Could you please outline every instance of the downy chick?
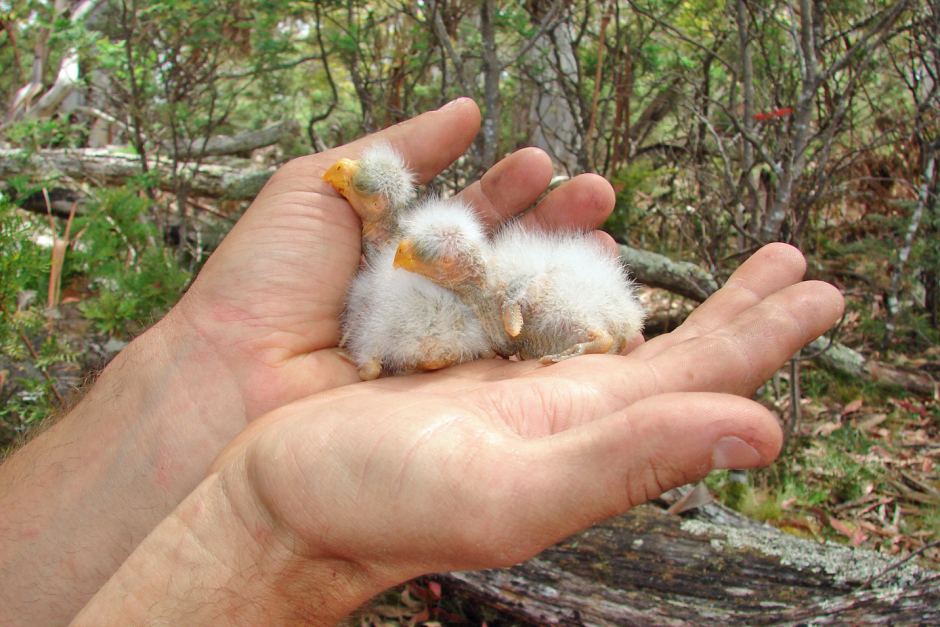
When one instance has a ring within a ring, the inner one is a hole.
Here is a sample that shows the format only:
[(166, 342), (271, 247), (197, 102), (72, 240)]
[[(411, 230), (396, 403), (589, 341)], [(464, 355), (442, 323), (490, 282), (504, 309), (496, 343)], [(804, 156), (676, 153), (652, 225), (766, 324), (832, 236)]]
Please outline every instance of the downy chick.
[[(409, 233), (417, 237), (406, 238), (399, 244), (395, 259), (396, 265), (427, 277), (440, 286), (454, 290), (476, 313), (496, 352), (505, 357), (516, 355), (523, 359), (539, 359), (546, 364), (582, 354), (621, 352), (642, 327), (645, 313), (634, 295), (634, 288), (619, 261), (612, 258), (591, 235), (580, 233), (557, 234), (525, 229), (517, 223), (506, 226), (495, 235), (492, 241), (455, 237), (443, 241), (421, 236), (424, 224), (409, 219)], [(460, 209), (443, 200), (435, 213), (428, 213), (435, 219)]]
[(398, 236), (398, 221), (400, 216), (416, 199), (415, 176), (407, 167), (402, 156), (387, 143), (379, 142), (364, 150), (359, 160), (341, 159), (324, 173), (323, 178), (345, 197), (360, 217), (362, 224), (362, 247), (367, 259)]
[[(343, 320), (344, 346), (359, 368), (360, 377), (364, 380), (374, 379), (383, 374), (404, 374), (438, 369), (486, 356), (493, 356), (489, 340), (472, 310), (452, 291), (436, 285), (423, 276), (392, 266), (398, 244), (393, 242), (378, 251), (352, 282), (347, 298), (347, 305)], [(411, 217), (403, 226), (408, 239), (462, 237), (483, 242), (485, 236), (478, 220), (463, 220), (463, 216), (447, 216), (435, 222), (435, 226), (417, 233), (408, 231), (413, 218), (420, 223), (428, 208), (419, 206), (411, 213)]]
[(635, 296), (635, 288), (620, 260), (614, 257), (588, 232), (551, 233), (525, 229), (517, 222), (500, 229), (492, 241), (488, 270), (490, 288), (503, 294), (500, 313), (504, 331), (512, 338), (521, 359), (539, 358), (544, 364), (587, 353), (621, 353), (642, 330), (646, 312)]

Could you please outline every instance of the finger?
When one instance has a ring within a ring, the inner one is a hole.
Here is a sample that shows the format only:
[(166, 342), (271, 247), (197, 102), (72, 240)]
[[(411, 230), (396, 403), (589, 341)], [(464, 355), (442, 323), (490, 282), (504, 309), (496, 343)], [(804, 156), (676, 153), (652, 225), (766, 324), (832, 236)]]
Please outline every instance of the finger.
[(715, 468), (751, 468), (768, 464), (778, 455), (782, 440), (781, 431), (773, 414), (754, 401), (730, 395), (699, 393), (661, 395), (646, 399), (594, 422), (559, 434), (533, 441), (522, 451), (520, 467), (524, 469), (504, 501), (515, 515), (505, 517), (516, 525), (509, 533), (521, 538), (531, 538), (533, 544), (524, 550), (533, 553), (596, 522), (654, 498), (669, 489), (701, 479)]
[(724, 286), (697, 308), (676, 330), (652, 339), (633, 353), (633, 357), (648, 358), (682, 342), (709, 332), (730, 320), (739, 313), (755, 305), (771, 294), (799, 281), (805, 273), (806, 263), (802, 253), (797, 249), (784, 243), (773, 243), (763, 247), (748, 259), (733, 273)]
[(298, 355), (282, 361), (278, 381), (282, 388), (275, 396), (270, 389), (264, 390), (264, 398), (279, 398), (277, 405), (263, 408), (263, 411), (253, 414), (258, 415), (293, 401), (324, 391), (360, 382), (357, 366), (343, 355), (340, 349), (326, 349)]
[(478, 389), (489, 389), (487, 384), (505, 381), (543, 367), (537, 360), (517, 361), (500, 358), (483, 358), (471, 362), (467, 362), (430, 372), (423, 372), (409, 375), (385, 377), (369, 382), (370, 386), (392, 391), (409, 391), (416, 385), (438, 394), (451, 395), (468, 392)]
[(619, 258), (619, 246), (612, 236), (604, 231), (597, 230), (591, 233), (603, 249), (615, 259)]
[(594, 174), (581, 174), (553, 190), (534, 208), (522, 218), (522, 223), (527, 226), (548, 230), (553, 230), (558, 228), (593, 229), (603, 223), (613, 210), (615, 202), (615, 194), (609, 182), (601, 176)]
[(263, 194), (294, 192), (321, 192), (332, 196), (337, 194), (321, 178), (326, 169), (342, 158), (358, 158), (364, 148), (378, 141), (387, 141), (401, 153), (409, 167), (414, 171), (419, 182), (427, 182), (466, 151), (478, 131), (480, 123), (480, 110), (470, 98), (459, 98), (434, 111), (425, 113), (352, 142), (325, 152), (297, 158), (281, 167), (266, 185)]
[[(730, 322), (706, 334), (670, 347), (646, 360), (647, 376), (633, 379), (633, 385), (644, 389), (643, 396), (679, 391), (715, 391), (750, 395), (797, 351), (830, 328), (842, 316), (843, 300), (839, 291), (828, 283), (809, 281), (788, 287), (772, 295), (737, 316)], [(644, 350), (641, 346), (628, 360)], [(629, 382), (621, 380), (620, 386)]]
[(731, 323), (700, 337), (676, 345), (654, 357), (649, 363), (667, 390), (717, 390), (750, 395), (798, 350), (833, 326), (842, 315), (844, 305), (841, 293), (831, 285), (816, 280), (791, 286), (768, 297), (735, 318)]
[(552, 170), (551, 160), (545, 152), (537, 148), (526, 148), (515, 152), (502, 160), (487, 171), (480, 180), (472, 184), (456, 196), (474, 207), (479, 216), (488, 226), (493, 227), (521, 212), (529, 208), (547, 188), (551, 180)]

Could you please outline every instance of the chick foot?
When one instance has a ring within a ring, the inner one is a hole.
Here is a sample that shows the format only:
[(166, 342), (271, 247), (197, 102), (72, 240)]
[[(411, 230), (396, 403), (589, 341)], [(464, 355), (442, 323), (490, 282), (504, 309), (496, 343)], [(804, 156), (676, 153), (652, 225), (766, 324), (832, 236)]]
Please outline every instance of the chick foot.
[(544, 356), (539, 359), (540, 363), (545, 364), (556, 363), (574, 357), (586, 354), (597, 354), (610, 353), (615, 347), (615, 340), (610, 334), (602, 330), (594, 330), (588, 332), (588, 341), (576, 344), (568, 349), (556, 354)]
[(380, 361), (376, 358), (372, 358), (363, 363), (358, 370), (361, 381), (367, 381), (374, 380), (380, 377), (382, 372), (382, 366)]

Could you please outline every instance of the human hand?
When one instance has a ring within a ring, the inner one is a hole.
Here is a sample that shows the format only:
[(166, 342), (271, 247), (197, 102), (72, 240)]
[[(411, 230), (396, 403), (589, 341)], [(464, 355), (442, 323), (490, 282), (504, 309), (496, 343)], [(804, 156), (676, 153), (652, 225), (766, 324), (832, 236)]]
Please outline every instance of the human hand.
[[(134, 549), (201, 482), (217, 453), (253, 419), (296, 398), (358, 380), (354, 367), (337, 355), (338, 322), (346, 286), (359, 264), (360, 223), (348, 204), (320, 179), (322, 172), (340, 157), (355, 157), (366, 144), (381, 138), (399, 148), (424, 182), (464, 152), (479, 128), (479, 110), (470, 100), (464, 99), (336, 150), (297, 159), (280, 168), (208, 262), (182, 301), (160, 322), (136, 339), (105, 368), (84, 398), (66, 417), (7, 460), (0, 469), (0, 509), (5, 513), (0, 528), (0, 623), (49, 624), (67, 621), (102, 585)], [(535, 149), (524, 149), (503, 160), (461, 193), (492, 225), (531, 206), (547, 186), (553, 172), (547, 155)], [(524, 218), (548, 226), (594, 227), (610, 212), (615, 198), (608, 182), (594, 175), (582, 175), (550, 193)]]
[(799, 251), (779, 243), (762, 248), (674, 332), (654, 339), (625, 356), (587, 355), (545, 367), (531, 362), (484, 360), (440, 371), (349, 385), (290, 404), (257, 419), (222, 452), (208, 478), (137, 549), (79, 616), (75, 624), (122, 624), (155, 620), (209, 622), (227, 616), (245, 623), (334, 623), (379, 591), (421, 573), (509, 565), (530, 557), (561, 538), (719, 468), (747, 468), (769, 463), (779, 452), (781, 433), (774, 416), (747, 397), (799, 348), (829, 328), (842, 315), (842, 297), (830, 284), (798, 281), (806, 268)]
[[(346, 201), (321, 179), (321, 174), (341, 157), (356, 157), (364, 147), (381, 138), (395, 146), (424, 183), (464, 153), (479, 128), (479, 110), (470, 99), (460, 99), (442, 108), (334, 150), (297, 159), (279, 169), (207, 263), (185, 297), (162, 324), (177, 326), (173, 333), (188, 344), (199, 344), (203, 357), (200, 368), (210, 368), (214, 387), (226, 386), (237, 403), (224, 409), (226, 416), (251, 419), (288, 402), (327, 389), (358, 381), (356, 370), (337, 350), (340, 317), (348, 285), (360, 262), (360, 222)], [(503, 160), (460, 194), (492, 226), (526, 209), (544, 192), (553, 174), (549, 158), (538, 149), (523, 149)], [(594, 228), (610, 213), (615, 198), (609, 184), (599, 176), (582, 174), (549, 194), (523, 219), (550, 227)]]
[[(543, 368), (530, 362), (481, 361), (434, 373), (362, 383), (323, 393), (274, 411), (252, 424), (220, 457), (215, 468), (230, 498), (228, 506), (250, 535), (294, 557), (291, 572), (305, 571), (295, 563), (329, 563), (328, 572), (343, 582), (341, 588), (327, 594), (337, 617), (380, 590), (421, 573), (508, 565), (524, 560), (557, 541), (601, 519), (633, 507), (675, 486), (697, 480), (716, 468), (747, 468), (769, 463), (778, 453), (782, 436), (773, 414), (747, 397), (799, 348), (825, 331), (842, 315), (842, 298), (832, 286), (818, 282), (798, 282), (805, 268), (802, 256), (792, 247), (776, 243), (760, 250), (677, 330), (646, 343), (628, 356), (589, 355)], [(320, 617), (332, 615), (322, 606), (311, 609), (302, 592), (312, 588), (293, 581), (294, 602)], [(313, 588), (324, 594), (330, 581), (319, 578)]]

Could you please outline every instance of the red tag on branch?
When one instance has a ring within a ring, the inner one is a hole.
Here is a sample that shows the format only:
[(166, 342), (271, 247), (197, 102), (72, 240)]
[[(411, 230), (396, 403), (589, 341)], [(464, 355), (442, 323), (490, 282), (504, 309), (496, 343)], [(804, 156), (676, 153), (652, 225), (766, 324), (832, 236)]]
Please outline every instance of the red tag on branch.
[(792, 107), (783, 107), (767, 112), (755, 113), (752, 118), (756, 121), (765, 121), (777, 118), (782, 118), (791, 115), (794, 111)]

